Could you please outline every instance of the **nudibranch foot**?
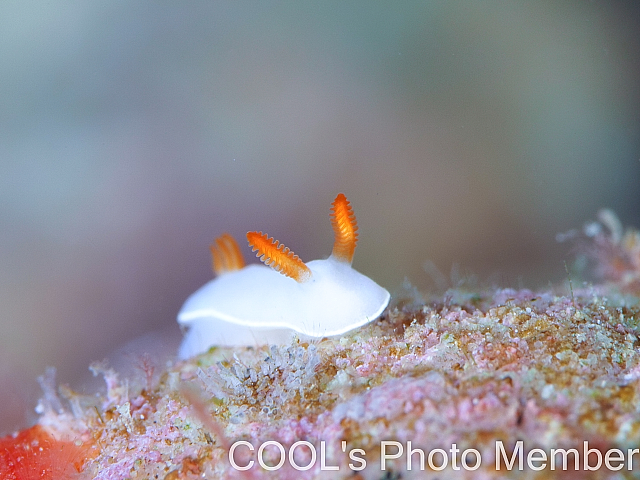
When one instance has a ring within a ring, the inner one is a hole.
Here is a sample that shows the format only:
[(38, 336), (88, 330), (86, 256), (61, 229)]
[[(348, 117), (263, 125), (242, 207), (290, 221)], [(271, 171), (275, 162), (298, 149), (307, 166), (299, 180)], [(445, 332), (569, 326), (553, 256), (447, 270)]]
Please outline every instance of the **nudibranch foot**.
[(286, 328), (281, 329), (253, 327), (235, 324), (219, 320), (213, 320), (206, 318), (193, 322), (185, 336), (178, 353), (179, 358), (189, 358), (207, 351), (213, 346), (237, 347), (242, 346), (258, 346), (274, 344), (279, 345), (291, 343), (296, 333), (290, 329)]

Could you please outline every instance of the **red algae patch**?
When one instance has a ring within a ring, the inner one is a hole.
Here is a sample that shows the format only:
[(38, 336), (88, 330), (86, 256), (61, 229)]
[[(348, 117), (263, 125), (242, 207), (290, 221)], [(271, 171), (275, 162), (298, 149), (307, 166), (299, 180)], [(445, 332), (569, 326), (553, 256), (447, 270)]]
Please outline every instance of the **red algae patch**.
[(11, 435), (0, 439), (0, 479), (5, 480), (67, 480), (83, 478), (81, 473), (91, 450), (87, 445), (77, 445), (73, 442), (57, 440), (40, 425), (36, 425), (13, 436)]

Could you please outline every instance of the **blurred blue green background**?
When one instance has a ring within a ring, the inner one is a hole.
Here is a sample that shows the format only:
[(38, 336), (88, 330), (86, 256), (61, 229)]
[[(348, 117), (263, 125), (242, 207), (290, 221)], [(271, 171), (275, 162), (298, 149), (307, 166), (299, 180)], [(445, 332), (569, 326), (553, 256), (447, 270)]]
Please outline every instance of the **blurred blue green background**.
[(165, 344), (151, 342), (155, 349), (173, 349), (180, 336), (174, 318), (186, 296), (212, 277), (207, 244), (225, 230), (242, 239), (248, 230), (265, 230), (307, 260), (329, 255), (333, 241), (327, 212), (336, 193), (344, 192), (352, 202), (361, 230), (354, 266), (394, 292), (406, 277), (424, 292), (434, 285), (422, 264), (430, 259), (446, 276), (454, 264), (500, 286), (542, 287), (564, 281), (567, 245), (555, 243), (555, 234), (581, 225), (603, 206), (615, 209), (624, 223), (640, 226), (640, 18), (635, 2), (363, 2), (146, 2), (134, 0), (50, 2), (3, 0), (0, 6), (0, 404), (0, 433), (26, 425), (39, 394), (35, 379), (49, 365), (57, 366), (60, 382), (79, 385), (91, 361), (103, 359), (118, 346), (149, 331), (162, 331)]

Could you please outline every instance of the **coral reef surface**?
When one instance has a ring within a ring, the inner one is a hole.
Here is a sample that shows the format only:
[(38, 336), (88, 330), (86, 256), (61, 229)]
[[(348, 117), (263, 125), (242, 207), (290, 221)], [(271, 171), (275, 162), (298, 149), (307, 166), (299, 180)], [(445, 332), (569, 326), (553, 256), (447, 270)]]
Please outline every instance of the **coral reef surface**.
[[(75, 467), (58, 476), (48, 476), (46, 465), (40, 478), (133, 479), (277, 479), (574, 478), (639, 478), (640, 472), (640, 373), (638, 283), (640, 270), (638, 233), (632, 230), (622, 235), (605, 217), (600, 223), (570, 234), (582, 253), (597, 263), (598, 282), (563, 292), (495, 289), (469, 291), (459, 288), (427, 301), (395, 302), (379, 320), (340, 337), (261, 348), (216, 348), (189, 360), (158, 367), (142, 360), (142, 378), (122, 379), (106, 365), (92, 364), (93, 372), (105, 378), (106, 392), (83, 397), (65, 387), (57, 387), (51, 370), (40, 380), (45, 394), (37, 408), (41, 414), (38, 427), (60, 442), (70, 442), (80, 450), (66, 453)], [(0, 442), (0, 461), (7, 462), (12, 451)]]

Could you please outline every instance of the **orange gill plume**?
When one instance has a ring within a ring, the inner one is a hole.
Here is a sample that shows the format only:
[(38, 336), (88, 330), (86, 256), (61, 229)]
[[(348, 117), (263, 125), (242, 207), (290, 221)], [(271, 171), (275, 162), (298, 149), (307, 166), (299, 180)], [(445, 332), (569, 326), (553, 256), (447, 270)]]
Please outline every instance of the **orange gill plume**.
[(357, 231), (358, 229), (356, 219), (351, 206), (345, 195), (340, 192), (332, 204), (331, 213), (331, 221), (335, 236), (334, 245), (332, 255), (335, 259), (351, 264), (353, 259), (355, 249), (358, 237)]
[(304, 262), (287, 247), (265, 234), (253, 231), (247, 233), (247, 239), (252, 249), (264, 264), (272, 268), (282, 274), (292, 278), (299, 282), (303, 282), (307, 280), (311, 277), (311, 272)]
[(244, 267), (244, 261), (239, 246), (233, 237), (227, 233), (223, 233), (220, 237), (216, 238), (210, 246), (210, 249), (212, 257), (212, 264), (214, 272), (218, 275), (231, 271), (238, 270)]

